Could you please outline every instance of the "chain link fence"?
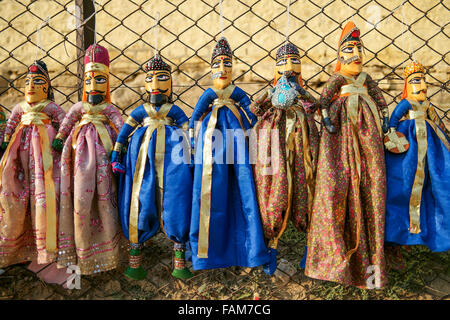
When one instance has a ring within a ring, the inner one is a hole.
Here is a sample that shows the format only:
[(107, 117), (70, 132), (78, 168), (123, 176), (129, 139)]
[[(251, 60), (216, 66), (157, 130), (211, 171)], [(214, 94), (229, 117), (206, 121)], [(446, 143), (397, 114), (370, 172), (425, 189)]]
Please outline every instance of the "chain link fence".
[[(111, 57), (111, 86), (113, 103), (126, 114), (141, 103), (145, 96), (142, 66), (153, 56), (157, 43), (161, 56), (172, 65), (174, 78), (174, 101), (190, 115), (201, 92), (210, 85), (209, 60), (212, 49), (220, 34), (219, 1), (188, 0), (144, 1), (97, 0), (94, 6), (91, 0), (54, 1), (40, 0), (34, 1), (2, 0), (0, 4), (0, 105), (8, 110), (23, 97), (23, 80), (28, 66), (36, 57), (45, 61), (50, 71), (56, 94), (55, 100), (66, 109), (80, 99), (84, 51), (93, 41), (96, 24), (97, 42), (109, 49)], [(379, 84), (391, 109), (399, 102), (403, 85), (403, 68), (412, 57), (420, 61), (427, 67), (428, 95), (443, 117), (448, 119), (447, 86), (449, 69), (448, 56), (449, 40), (448, 1), (385, 1), (341, 0), (321, 1), (291, 0), (290, 11), (289, 39), (302, 51), (302, 74), (306, 88), (318, 97), (324, 84), (332, 72), (336, 62), (336, 45), (343, 26), (351, 18), (361, 29), (366, 51), (365, 61), (366, 69)], [(240, 86), (253, 98), (272, 82), (275, 52), (284, 41), (287, 27), (287, 0), (224, 0), (223, 5), (224, 34), (228, 39), (234, 52), (234, 83)], [(159, 31), (156, 38), (153, 28), (159, 13)], [(87, 22), (82, 24), (95, 10), (97, 14)], [(40, 38), (36, 29), (40, 26)]]
[[(96, 0), (95, 4), (90, 0), (56, 0), (50, 1), (0, 0), (0, 105), (8, 111), (24, 97), (24, 78), (28, 67), (36, 57), (48, 65), (55, 93), (55, 101), (66, 110), (80, 99), (82, 83), (84, 50), (93, 42), (96, 33), (96, 42), (109, 50), (111, 62), (110, 79), (112, 102), (127, 115), (146, 98), (142, 66), (155, 54), (156, 46), (165, 61), (172, 65), (174, 101), (190, 116), (197, 100), (205, 89), (212, 85), (209, 69), (210, 56), (215, 43), (221, 35), (219, 1), (189, 0)], [(290, 6), (290, 23), (288, 28), (286, 11), (289, 0), (223, 0), (223, 31), (233, 50), (233, 82), (255, 99), (273, 80), (276, 49), (285, 41), (287, 28), (290, 41), (297, 45), (302, 55), (302, 75), (306, 89), (318, 98), (322, 88), (334, 70), (337, 44), (342, 29), (347, 20), (352, 20), (360, 27), (366, 51), (365, 70), (379, 83), (391, 111), (401, 99), (404, 65), (414, 58), (423, 63), (427, 70), (428, 96), (448, 126), (450, 108), (448, 103), (449, 47), (449, 1), (390, 1), (340, 0), (322, 1), (292, 0)], [(263, 274), (261, 270), (233, 268), (200, 272), (186, 284), (170, 278), (172, 248), (160, 236), (144, 252), (147, 256), (145, 267), (152, 270), (149, 282), (138, 286), (125, 279), (116, 280), (120, 270), (86, 278), (86, 285), (93, 296), (109, 290), (102, 287), (111, 281), (119, 281), (119, 296), (137, 298), (142, 297), (199, 299), (208, 298), (250, 298), (256, 293), (265, 298), (293, 299), (340, 296), (365, 297), (363, 291), (311, 280), (298, 271), (293, 275), (280, 271), (277, 282)], [(406, 254), (413, 262), (407, 269), (413, 276), (396, 273), (398, 290), (388, 289), (393, 298), (403, 296), (402, 292), (417, 289), (423, 276), (431, 272), (425, 259), (437, 260), (437, 274), (448, 269), (449, 257), (418, 250)], [(303, 253), (306, 238), (290, 227), (280, 241), (280, 259), (285, 259), (296, 269)], [(59, 295), (92, 297), (85, 293), (52, 293)], [(154, 25), (159, 15), (159, 31), (155, 38)], [(366, 297), (379, 298), (379, 292)], [(176, 293), (184, 290), (182, 296)]]

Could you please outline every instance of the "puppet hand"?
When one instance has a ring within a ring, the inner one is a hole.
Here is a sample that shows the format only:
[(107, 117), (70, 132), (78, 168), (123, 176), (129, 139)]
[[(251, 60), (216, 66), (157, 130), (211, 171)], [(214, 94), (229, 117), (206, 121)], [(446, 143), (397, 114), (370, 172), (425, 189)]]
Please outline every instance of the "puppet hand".
[(112, 169), (113, 173), (125, 173), (125, 168), (121, 163), (117, 162), (112, 162), (111, 165), (112, 165)]
[(390, 133), (396, 132), (396, 128), (394, 127), (390, 127), (388, 130), (389, 134)]
[(62, 151), (63, 147), (63, 140), (57, 138), (53, 140), (52, 144), (52, 148), (57, 151)]
[(384, 117), (383, 120), (382, 127), (383, 133), (385, 133), (386, 134), (389, 130), (389, 121), (388, 117)]
[(325, 127), (329, 133), (336, 133), (337, 131), (335, 127), (331, 122), (330, 118), (329, 117), (325, 117), (323, 120)]
[(111, 159), (112, 171), (115, 173), (124, 173), (125, 171), (125, 167), (119, 162), (120, 154), (118, 151), (114, 151), (114, 149), (111, 154)]

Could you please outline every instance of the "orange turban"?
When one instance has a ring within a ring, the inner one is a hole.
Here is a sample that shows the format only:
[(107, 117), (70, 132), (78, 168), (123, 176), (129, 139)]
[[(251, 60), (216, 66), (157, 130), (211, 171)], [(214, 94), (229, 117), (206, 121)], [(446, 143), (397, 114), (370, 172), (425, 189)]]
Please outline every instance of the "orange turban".
[[(342, 31), (341, 36), (340, 35), (337, 51), (338, 49), (338, 54), (343, 41), (351, 34), (356, 31), (357, 31), (357, 34), (355, 34), (355, 37), (359, 37), (359, 30), (356, 26), (352, 21), (347, 22), (347, 23)], [(341, 64), (339, 60), (338, 59), (334, 73), (340, 71), (341, 67)]]
[(408, 76), (416, 72), (420, 72), (424, 73), (424, 70), (423, 65), (416, 61), (412, 61), (412, 62), (408, 64), (405, 68), (404, 73), (404, 86), (402, 95), (402, 99), (408, 98), (407, 97), (407, 80)]

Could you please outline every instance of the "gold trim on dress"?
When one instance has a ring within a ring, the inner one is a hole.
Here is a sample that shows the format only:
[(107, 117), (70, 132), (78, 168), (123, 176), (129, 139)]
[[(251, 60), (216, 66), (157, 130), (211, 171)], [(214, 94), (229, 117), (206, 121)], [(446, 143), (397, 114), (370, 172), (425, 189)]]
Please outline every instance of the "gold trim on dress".
[[(45, 206), (37, 206), (36, 210), (38, 214), (45, 214), (46, 218), (46, 251), (50, 253), (55, 252), (57, 248), (57, 232), (56, 201), (55, 184), (53, 178), (53, 160), (49, 137), (45, 124), (51, 121), (50, 117), (42, 111), (51, 101), (45, 100), (31, 107), (26, 101), (21, 102), (21, 107), (24, 112), (21, 117), (21, 121), (11, 138), (11, 142), (8, 146), (0, 162), (0, 172), (3, 172), (10, 149), (16, 139), (20, 139), (17, 133), (21, 133), (23, 128), (31, 125), (35, 125), (39, 133), (44, 173)], [(0, 187), (2, 176), (0, 175)]]
[[(351, 125), (352, 141), (355, 158), (355, 164), (357, 171), (356, 179), (350, 179), (355, 192), (359, 192), (361, 172), (361, 158), (358, 137), (358, 129), (357, 125), (359, 106), (359, 98), (361, 97), (367, 104), (375, 120), (380, 137), (383, 137), (379, 113), (374, 102), (369, 95), (367, 89), (364, 85), (367, 75), (365, 72), (361, 72), (356, 79), (344, 75), (340, 73), (347, 81), (349, 83), (341, 87), (340, 95), (349, 94), (346, 104), (346, 108)], [(361, 205), (359, 197), (355, 197), (358, 203), (355, 207), (357, 217), (356, 236), (356, 242), (355, 247), (349, 250), (346, 254), (345, 262), (349, 262), (352, 255), (359, 248), (361, 221)]]
[[(111, 138), (106, 128), (105, 123), (109, 123), (107, 116), (101, 113), (108, 105), (107, 103), (103, 103), (98, 105), (92, 105), (86, 102), (83, 102), (83, 107), (86, 113), (82, 115), (80, 122), (76, 126), (72, 138), (72, 146), (74, 150), (76, 149), (78, 134), (82, 127), (87, 124), (92, 123), (95, 127), (105, 150), (108, 156), (109, 157), (113, 149), (113, 143)], [(113, 125), (114, 130), (116, 130)]]
[(241, 115), (238, 110), (233, 101), (230, 97), (234, 90), (235, 86), (234, 85), (230, 85), (223, 90), (213, 89), (218, 97), (218, 98), (214, 100), (214, 104), (205, 133), (203, 151), (203, 161), (201, 193), (200, 206), (199, 231), (198, 240), (198, 258), (208, 258), (209, 238), (209, 231), (211, 208), (212, 170), (213, 172), (212, 143), (212, 136), (217, 123), (218, 118), (217, 118), (220, 108), (225, 107), (231, 110), (234, 115), (239, 122), (242, 129), (245, 133)]
[(135, 120), (132, 116), (129, 116), (125, 122), (125, 124), (127, 124), (134, 128), (139, 125), (139, 122)]
[(116, 141), (114, 147), (113, 151), (119, 152), (119, 153), (121, 152), (123, 148), (123, 144), (119, 142)]
[(138, 232), (139, 210), (139, 197), (148, 156), (149, 143), (154, 131), (156, 130), (155, 169), (158, 182), (156, 188), (157, 196), (156, 194), (157, 207), (160, 213), (161, 226), (163, 227), (162, 223), (163, 201), (163, 188), (164, 168), (165, 146), (165, 125), (174, 125), (173, 120), (167, 117), (173, 104), (164, 104), (157, 112), (152, 105), (145, 103), (144, 108), (149, 116), (143, 120), (144, 127), (147, 126), (138, 155), (133, 180), (132, 193), (130, 205), (129, 237), (130, 243), (138, 243), (139, 236)]

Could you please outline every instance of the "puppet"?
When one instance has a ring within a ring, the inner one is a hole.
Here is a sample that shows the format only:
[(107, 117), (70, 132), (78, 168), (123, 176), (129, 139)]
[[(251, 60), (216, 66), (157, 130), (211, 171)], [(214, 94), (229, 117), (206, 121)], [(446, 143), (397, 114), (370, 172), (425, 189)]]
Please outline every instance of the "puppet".
[(36, 259), (38, 264), (50, 263), (55, 260), (57, 248), (57, 221), (59, 214), (58, 206), (60, 173), (60, 153), (51, 148), (51, 144), (65, 115), (64, 110), (54, 102), (53, 91), (47, 67), (44, 62), (37, 60), (29, 67), (25, 82), (25, 100), (14, 107), (7, 122), (2, 148), (6, 149), (0, 165), (0, 267)]
[(141, 265), (143, 243), (152, 237), (161, 229), (174, 244), (175, 251), (173, 276), (182, 280), (193, 276), (185, 264), (184, 252), (189, 236), (190, 215), (192, 199), (192, 178), (189, 139), (187, 135), (188, 119), (183, 110), (171, 102), (172, 86), (171, 68), (158, 54), (146, 64), (144, 71), (146, 72), (145, 85), (149, 101), (134, 109), (119, 133), (111, 159), (113, 171), (120, 174), (119, 193), (119, 211), (123, 232), (130, 242), (130, 265), (124, 274), (133, 279), (144, 279), (147, 273)]
[(319, 140), (318, 130), (313, 117), (318, 105), (316, 101), (302, 86), (300, 55), (296, 46), (288, 42), (279, 48), (276, 55), (275, 77), (274, 82), (275, 88), (267, 90), (250, 106), (250, 110), (260, 118), (254, 128), (257, 138), (257, 158), (254, 170), (256, 188), (265, 237), (268, 242), (271, 258), (270, 263), (264, 267), (264, 271), (270, 275), (275, 271), (276, 267), (277, 244), (290, 218), (298, 230), (306, 233), (314, 192), (314, 176), (318, 150)]
[(197, 126), (198, 130), (194, 148), (195, 154), (190, 241), (192, 252), (193, 270), (203, 269), (222, 268), (233, 266), (255, 267), (267, 263), (269, 259), (268, 251), (264, 239), (249, 154), (248, 143), (245, 137), (246, 133), (258, 120), (249, 110), (250, 100), (242, 89), (232, 84), (232, 52), (227, 40), (221, 36), (213, 51), (211, 61), (211, 68), (214, 87), (204, 91), (196, 105), (189, 123), (190, 135), (193, 136), (196, 122), (202, 119), (201, 123)]
[(117, 135), (123, 124), (123, 120), (120, 111), (111, 104), (109, 78), (109, 55), (107, 49), (95, 43), (87, 49), (84, 61), (85, 65), (83, 97), (81, 101), (73, 105), (67, 113), (52, 146), (57, 150), (62, 150), (61, 166), (60, 209), (58, 241), (58, 266), (63, 267), (76, 264), (80, 269), (81, 274), (91, 274), (116, 268), (119, 260), (119, 245), (122, 239), (118, 214), (116, 185), (110, 162), (110, 157)]
[(366, 73), (362, 71), (363, 55), (363, 45), (360, 38), (360, 31), (353, 22), (348, 22), (343, 29), (338, 45), (338, 60), (335, 72), (327, 82), (320, 98), (321, 111), (324, 123), (320, 143), (314, 201), (311, 219), (307, 237), (308, 249), (305, 274), (310, 277), (364, 288), (368, 288), (367, 279), (373, 274), (368, 267), (375, 266), (377, 274), (377, 285), (383, 287), (386, 283), (384, 248), (386, 182), (383, 137), (388, 128), (388, 109), (381, 91), (374, 80)]
[(404, 245), (426, 245), (431, 250), (437, 252), (450, 250), (450, 194), (447, 189), (450, 181), (450, 142), (447, 130), (437, 114), (434, 108), (427, 99), (427, 88), (424, 67), (418, 62), (414, 61), (407, 65), (404, 71), (404, 88), (401, 100), (392, 113), (389, 125), (390, 129), (389, 137), (397, 133), (401, 133), (409, 144), (409, 149), (401, 148), (406, 144), (399, 139), (390, 139), (391, 144), (395, 144), (399, 153), (387, 152), (386, 157), (387, 187), (386, 214), (386, 242)]

